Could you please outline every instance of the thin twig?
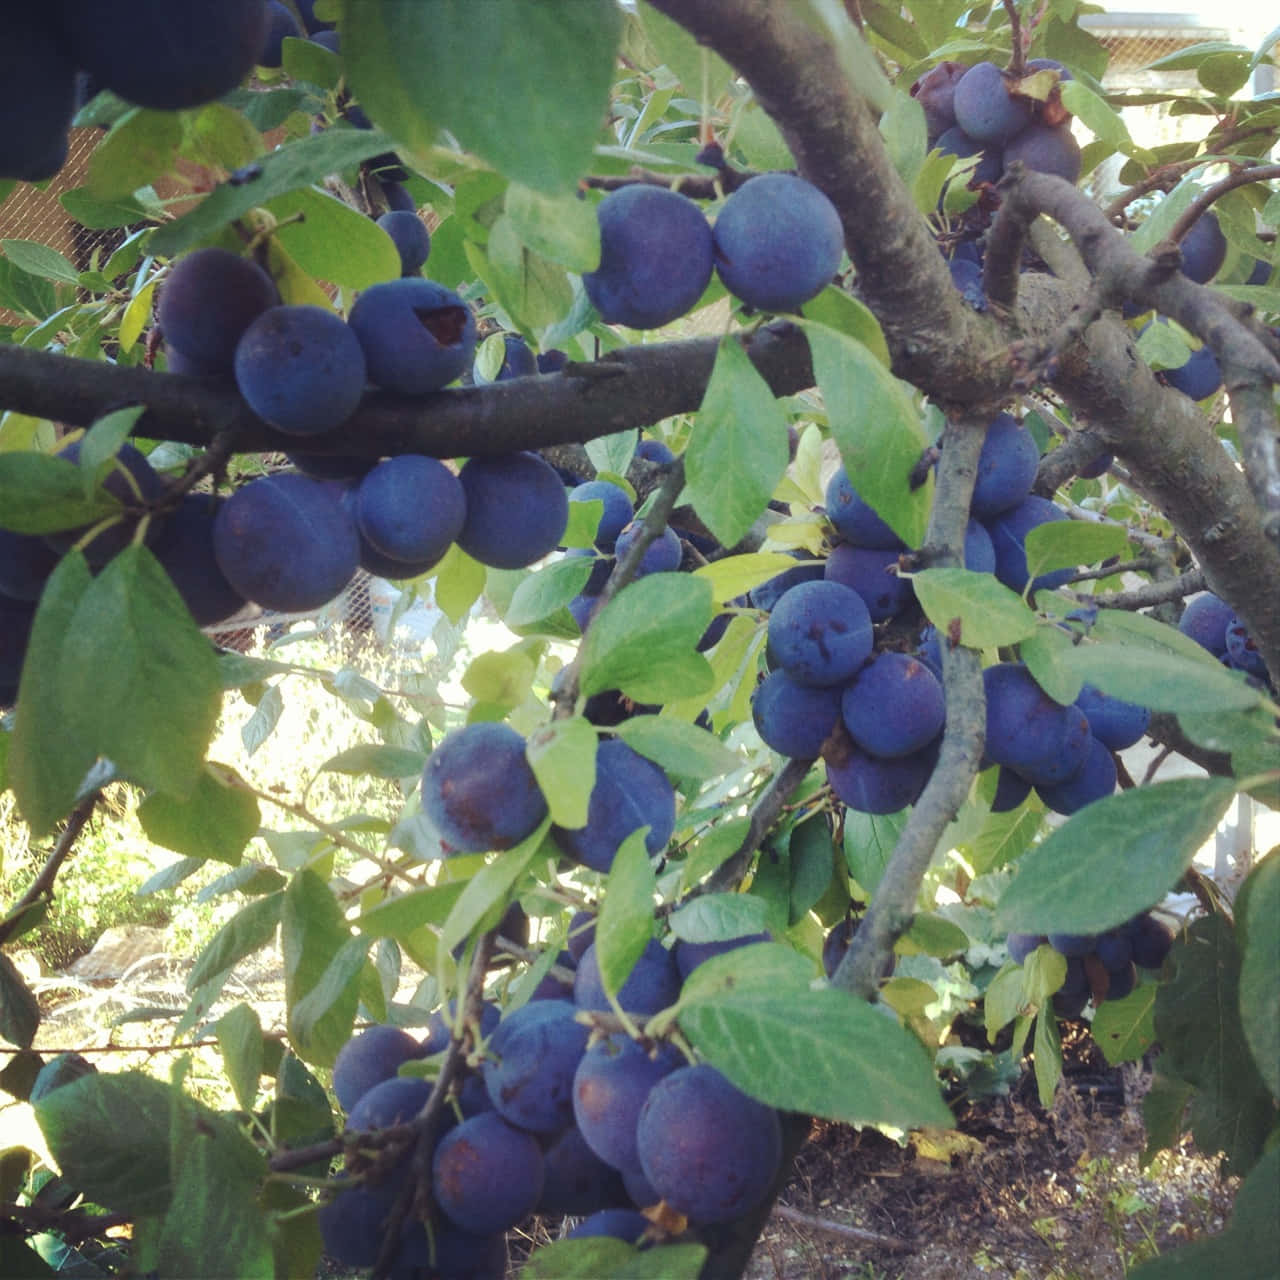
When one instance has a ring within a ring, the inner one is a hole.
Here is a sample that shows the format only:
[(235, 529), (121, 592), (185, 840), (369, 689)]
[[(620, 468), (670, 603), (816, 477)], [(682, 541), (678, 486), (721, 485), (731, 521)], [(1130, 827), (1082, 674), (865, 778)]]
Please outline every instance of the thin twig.
[(807, 1214), (785, 1205), (775, 1204), (772, 1215), (803, 1228), (842, 1239), (899, 1251), (911, 1251), (915, 1246), (900, 1238), (850, 1226), (827, 1219)]

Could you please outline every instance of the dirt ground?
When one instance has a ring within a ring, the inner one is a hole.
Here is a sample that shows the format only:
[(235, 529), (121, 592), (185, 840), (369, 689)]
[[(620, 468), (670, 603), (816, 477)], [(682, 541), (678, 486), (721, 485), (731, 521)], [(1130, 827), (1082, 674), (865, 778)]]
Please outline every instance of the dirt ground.
[[(892, 1141), (879, 1133), (816, 1120), (749, 1264), (745, 1280), (1120, 1280), (1138, 1261), (1221, 1229), (1229, 1215), (1236, 1184), (1219, 1178), (1216, 1163), (1190, 1148), (1160, 1155), (1145, 1172), (1138, 1166), (1144, 1143), (1140, 1102), (1150, 1082), (1149, 1065), (1109, 1068), (1081, 1026), (1064, 1030), (1065, 1077), (1050, 1111), (1041, 1107), (1028, 1071), (1009, 1093), (962, 1109), (951, 1151)], [(40, 997), (46, 1015), (35, 1046), (42, 1051), (113, 1044), (118, 1051), (97, 1060), (105, 1070), (135, 1068), (167, 1051), (169, 1022), (127, 1021), (111, 1030), (110, 1023), (132, 1007), (185, 1007), (182, 966), (162, 963), (128, 975), (123, 982), (44, 980)], [(263, 954), (230, 986), (225, 996), (254, 1003), (265, 1031), (282, 1023), (283, 1005), (278, 962)], [(513, 1257), (563, 1232), (561, 1221), (533, 1220), (513, 1235)], [(213, 1082), (218, 1072), (212, 1049), (206, 1072), (197, 1065), (190, 1082)], [(325, 1267), (325, 1277), (345, 1274)]]

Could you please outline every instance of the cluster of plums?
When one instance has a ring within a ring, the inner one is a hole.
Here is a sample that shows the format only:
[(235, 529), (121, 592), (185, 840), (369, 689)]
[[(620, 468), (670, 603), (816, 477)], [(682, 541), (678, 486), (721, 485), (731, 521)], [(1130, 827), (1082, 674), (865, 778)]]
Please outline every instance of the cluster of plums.
[(1066, 976), (1053, 1001), (1055, 1011), (1062, 1017), (1078, 1017), (1092, 998), (1095, 1004), (1124, 998), (1135, 988), (1139, 968), (1158, 972), (1173, 944), (1173, 932), (1150, 912), (1143, 912), (1122, 925), (1098, 935), (1051, 934), (1047, 936), (1015, 933), (1007, 937), (1009, 956), (1020, 965), (1040, 946), (1047, 945), (1067, 959)]
[(1268, 683), (1268, 673), (1255, 642), (1230, 606), (1214, 593), (1206, 591), (1190, 599), (1179, 621), (1179, 629), (1230, 668), (1244, 672), (1251, 680)]
[[(22, 107), (21, 126), (6, 128), (0, 140), (0, 177), (39, 181), (53, 176), (67, 159), (69, 126), (78, 104), (100, 89), (108, 89), (132, 104), (158, 110), (179, 110), (212, 102), (238, 86), (256, 65), (280, 66), (283, 38), (302, 35), (293, 14), (276, 0), (220, 0), (217, 5), (182, 4), (166, 0), (131, 0), (126, 4), (109, 4), (99, 0), (51, 0), (44, 4), (10, 4), (0, 19), (0, 41), (6, 48), (7, 94)], [(299, 0), (299, 11), (311, 32), (328, 26), (313, 17), (314, 0)]]
[[(777, 1113), (743, 1094), (708, 1063), (691, 1063), (670, 1044), (591, 1030), (589, 1014), (610, 1010), (596, 965), (593, 916), (580, 911), (558, 960), (562, 977), (549, 975), (526, 1003), (504, 1013), (486, 1001), (460, 1078), (455, 1080), (432, 1158), (433, 1262), (422, 1222), (408, 1219), (391, 1275), (412, 1275), (416, 1266), (443, 1275), (502, 1276), (506, 1257), (503, 1234), (531, 1213), (587, 1216), (571, 1235), (611, 1235), (637, 1244), (657, 1230), (642, 1212), (662, 1203), (697, 1227), (730, 1221), (759, 1204), (777, 1173), (782, 1148)], [(453, 1005), (434, 1014), (422, 1042), (397, 1027), (375, 1026), (357, 1034), (339, 1051), (332, 1081), (352, 1136), (411, 1121), (425, 1106), (432, 1086), (425, 1078), (398, 1074), (403, 1064), (437, 1054), (464, 1035)], [(382, 1157), (361, 1183), (342, 1191), (319, 1211), (326, 1252), (346, 1265), (368, 1266), (377, 1258), (387, 1217), (410, 1173), (408, 1153)], [(676, 1001), (683, 978), (708, 955), (651, 941), (617, 998), (622, 1008), (641, 1021)]]
[(791, 174), (776, 172), (752, 176), (727, 197), (712, 227), (698, 203), (668, 188), (636, 182), (607, 194), (597, 207), (601, 241), (600, 266), (582, 277), (589, 298), (605, 321), (644, 330), (665, 326), (694, 308), (716, 272), (727, 290), (751, 308), (767, 311), (794, 311), (830, 283), (841, 263), (844, 239), (839, 215), (826, 195), (806, 180)]

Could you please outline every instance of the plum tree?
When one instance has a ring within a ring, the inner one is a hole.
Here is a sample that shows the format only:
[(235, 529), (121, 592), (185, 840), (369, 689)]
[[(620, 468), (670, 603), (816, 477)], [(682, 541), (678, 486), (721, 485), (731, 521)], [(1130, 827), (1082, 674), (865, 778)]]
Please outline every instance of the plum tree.
[(600, 235), (600, 265), (582, 276), (587, 295), (604, 320), (640, 329), (659, 328), (692, 309), (711, 279), (714, 258), (711, 229), (701, 208), (689, 198), (662, 187), (631, 185), (607, 194), (597, 207)]
[(844, 250), (843, 231), (838, 213), (824, 193), (802, 178), (782, 172), (754, 176), (730, 195), (714, 220), (713, 237), (716, 272), (728, 290), (750, 307), (768, 311), (794, 311), (817, 294), (836, 276)]
[(415, 276), (373, 285), (359, 295), (347, 318), (365, 353), (369, 378), (379, 386), (406, 395), (421, 395), (440, 389), (460, 376), (472, 363), (476, 341), (476, 318), (456, 292), (437, 283)]
[(479, 722), (447, 733), (429, 757), (422, 775), (422, 804), (425, 813), (454, 851), (471, 852), (510, 848), (530, 835), (547, 814), (546, 802), (525, 756), (525, 740), (511, 727), (501, 723)]

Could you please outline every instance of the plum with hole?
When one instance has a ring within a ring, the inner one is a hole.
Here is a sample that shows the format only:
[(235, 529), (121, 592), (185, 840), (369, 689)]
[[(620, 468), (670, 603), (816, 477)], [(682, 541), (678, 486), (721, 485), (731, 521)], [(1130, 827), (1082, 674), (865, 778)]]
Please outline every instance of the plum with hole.
[(986, 698), (986, 754), (991, 761), (1011, 768), (1035, 784), (1052, 785), (1070, 778), (1085, 765), (1092, 739), (1086, 717), (1078, 707), (1059, 704), (1042, 690), (1022, 663), (997, 663), (982, 671)]
[(218, 565), (214, 548), (214, 529), (218, 513), (226, 500), (209, 494), (188, 493), (184, 495), (178, 507), (167, 515), (157, 537), (153, 550), (198, 625), (204, 627), (223, 620), (238, 612), (246, 603), (245, 598), (229, 582)]
[[(679, 536), (669, 525), (646, 548), (633, 575), (636, 579), (655, 573), (677, 571), (684, 556)], [(632, 521), (618, 534), (613, 552), (618, 559), (624, 557), (644, 531), (644, 521)]]
[(437, 459), (418, 454), (401, 454), (381, 462), (364, 476), (355, 492), (355, 519), (360, 533), (379, 553), (394, 560), (433, 565), (443, 556), (461, 532), (466, 516), (466, 499), (458, 477)]
[(634, 507), (628, 494), (616, 484), (603, 480), (592, 480), (576, 486), (567, 494), (571, 502), (598, 501), (602, 503), (602, 511), (593, 542), (598, 550), (613, 554), (620, 533), (634, 518)]
[(97, 0), (54, 0), (49, 8), (73, 62), (120, 96), (137, 105), (160, 110), (183, 109), (214, 101), (238, 86), (257, 63), (266, 43), (270, 19), (266, 0), (220, 0), (218, 6), (174, 4), (171, 0), (131, 0), (126, 4), (110, 4)]
[(490, 1037), (481, 1069), (487, 1092), (496, 1110), (511, 1123), (531, 1132), (553, 1134), (573, 1123), (573, 1078), (587, 1046), (588, 1028), (576, 1021), (577, 1006), (569, 1001), (545, 1000), (527, 1003), (502, 1019)]
[(972, 66), (957, 82), (953, 96), (953, 106), (957, 124), (972, 140), (983, 143), (1006, 143), (1030, 124), (1034, 115), (1034, 101), (1010, 92), (1011, 83), (993, 62), (983, 61)]
[(1179, 245), (1182, 256), (1181, 270), (1186, 277), (1197, 283), (1206, 284), (1215, 276), (1225, 261), (1228, 245), (1216, 215), (1212, 210), (1206, 210), (1195, 222), (1183, 237)]
[[(984, 522), (991, 537), (996, 557), (995, 575), (1000, 582), (1019, 594), (1027, 587), (1029, 574), (1025, 545), (1027, 535), (1040, 525), (1068, 519), (1067, 513), (1047, 499), (1032, 494), (1010, 509)], [(1031, 583), (1031, 591), (1052, 590), (1067, 583), (1075, 571), (1068, 567), (1038, 575)]]
[(1019, 505), (1031, 492), (1039, 462), (1039, 450), (1030, 432), (1010, 414), (1002, 412), (996, 415), (987, 428), (979, 456), (970, 508), (972, 515), (981, 521), (986, 521)]
[(755, 690), (751, 701), (753, 722), (762, 741), (773, 750), (785, 756), (800, 759), (816, 759), (821, 753), (823, 745), (841, 717), (841, 686), (812, 687), (799, 684), (782, 669), (770, 673)]
[(914, 593), (910, 580), (895, 573), (900, 553), (895, 551), (853, 547), (847, 544), (840, 544), (833, 549), (824, 566), (823, 575), (826, 581), (842, 585), (854, 591), (863, 601), (872, 623), (884, 622), (905, 612), (914, 602)]
[(942, 684), (927, 666), (906, 654), (886, 650), (860, 669), (845, 687), (842, 696), (842, 712), (844, 723), (855, 743), (869, 754), (883, 758), (894, 758), (911, 754), (933, 741), (942, 730), (945, 717), (945, 701)]
[(156, 315), (167, 346), (181, 353), (185, 371), (219, 374), (232, 374), (237, 345), (250, 324), (269, 308), (280, 305), (279, 293), (271, 277), (256, 262), (220, 248), (205, 248), (187, 254), (171, 266), (160, 291)]
[(843, 540), (852, 546), (887, 550), (904, 550), (905, 544), (892, 529), (858, 493), (852, 484), (845, 467), (841, 466), (832, 476), (825, 491), (825, 507), (827, 516)]
[(770, 614), (768, 625), (768, 651), (793, 680), (806, 685), (827, 686), (844, 683), (870, 658), (873, 644), (872, 618), (859, 593), (842, 583), (826, 580), (801, 584), (784, 595)]
[(525, 755), (525, 740), (518, 732), (503, 723), (477, 722), (451, 731), (441, 740), (425, 764), (422, 781), (423, 812), (455, 852), (479, 852), (508, 849), (530, 836), (547, 814), (547, 805)]
[(0, 593), (15, 600), (37, 601), (42, 593), (46, 582), (61, 558), (59, 553), (42, 536), (16, 533), (0, 528)]
[[(631, 972), (617, 993), (617, 1001), (625, 1011), (639, 1017), (647, 1017), (674, 1003), (679, 994), (681, 979), (673, 954), (654, 939), (650, 939)], [(612, 1008), (605, 993), (597, 958), (596, 945), (594, 941), (584, 953), (575, 974), (574, 1002), (579, 1009), (607, 1011)]]
[(536, 375), (538, 371), (537, 357), (524, 338), (517, 334), (504, 334), (503, 339), (504, 358), (495, 376), (491, 380), (481, 372), (478, 360), (473, 367), (473, 378), (476, 385), (482, 385)]
[(345, 422), (358, 406), (365, 390), (366, 366), (363, 349), (352, 330), (337, 314), (317, 305), (291, 305), (268, 308), (248, 326), (236, 347), (234, 368), (237, 385), (244, 399), (258, 416), (288, 435), (319, 435)]
[(1153, 970), (1159, 970), (1172, 947), (1174, 939), (1173, 930), (1147, 911), (1136, 916), (1125, 926), (1130, 938), (1132, 959), (1140, 967)]
[(1086, 714), (1093, 735), (1111, 751), (1118, 751), (1134, 745), (1145, 735), (1150, 722), (1150, 709), (1106, 694), (1089, 684), (1084, 684), (1074, 703)]
[(586, 1142), (576, 1125), (571, 1125), (551, 1140), (544, 1152), (545, 1182), (536, 1210), (543, 1214), (587, 1215), (609, 1208), (627, 1205), (628, 1199), (619, 1171), (602, 1160)]
[(1081, 149), (1072, 132), (1068, 122), (1057, 125), (1031, 124), (1006, 143), (1004, 150), (1004, 166), (1008, 168), (1019, 161), (1028, 169), (1061, 177), (1074, 185), (1080, 177), (1082, 160)]
[(350, 312), (349, 323), (364, 350), (369, 378), (381, 388), (406, 395), (422, 395), (438, 390), (462, 375), (472, 365), (477, 335), (475, 316), (457, 292), (416, 275), (373, 285), (360, 294)]
[[(395, 246), (401, 260), (401, 275), (405, 277), (417, 275), (429, 257), (431, 243), (430, 234), (425, 224), (414, 210), (393, 209), (379, 216), (376, 223), (388, 234)], [(387, 184), (394, 187), (399, 184)]]
[(727, 289), (748, 306), (759, 310), (792, 312), (822, 291), (838, 272), (844, 250), (844, 233), (839, 214), (826, 194), (807, 180), (792, 174), (775, 172), (753, 176), (728, 197), (716, 218), (713, 234), (716, 271)]
[(437, 1205), (454, 1224), (478, 1236), (508, 1230), (535, 1209), (542, 1194), (545, 1175), (542, 1150), (533, 1135), (511, 1125), (496, 1112), (484, 1112), (457, 1125), (437, 1144), (432, 1163), (432, 1191)]
[(935, 742), (909, 755), (888, 759), (877, 758), (853, 746), (837, 759), (828, 759), (826, 763), (827, 779), (836, 797), (848, 807), (860, 812), (883, 815), (895, 813), (916, 802), (929, 779), (937, 762), (938, 746)]
[(739, 1091), (717, 1069), (705, 1064), (680, 1068), (657, 1083), (649, 1093), (637, 1124), (637, 1146), (643, 1173), (667, 1204), (699, 1225), (728, 1222), (748, 1212), (762, 1201), (777, 1173), (781, 1158), (781, 1128), (776, 1111)]
[(589, 799), (586, 825), (579, 828), (552, 827), (553, 840), (569, 858), (596, 871), (607, 873), (625, 839), (644, 826), (648, 828), (644, 844), (650, 856), (660, 853), (670, 839), (675, 825), (675, 792), (661, 768), (617, 738), (600, 742), (596, 752), (596, 777)]
[(347, 1041), (339, 1051), (333, 1066), (333, 1087), (342, 1108), (349, 1113), (359, 1100), (375, 1086), (398, 1076), (398, 1069), (402, 1063), (424, 1056), (424, 1049), (415, 1038), (402, 1029), (387, 1025), (375, 1025), (364, 1030)]
[(286, 613), (314, 610), (338, 596), (358, 570), (359, 540), (355, 524), (330, 484), (293, 473), (279, 473), (258, 477), (234, 492), (219, 510), (214, 522), (214, 551), (219, 568), (236, 592), (264, 608)]
[(13, 4), (0, 19), (0, 47), (4, 47), (5, 92), (14, 106), (9, 126), (0, 134), (0, 179), (11, 178), (34, 182), (52, 177), (61, 168), (67, 156), (70, 125), (76, 109), (76, 68), (46, 11), (33, 5)]
[(278, 0), (268, 0), (268, 25), (267, 34), (257, 60), (259, 65), (271, 68), (278, 68), (282, 66), (283, 54), (283, 42), (285, 38), (305, 38), (304, 31), (293, 14)]
[(928, 139), (931, 143), (956, 123), (954, 104), (955, 87), (968, 69), (964, 63), (948, 60), (934, 66), (911, 85), (910, 93), (920, 104), (924, 112)]
[(1183, 365), (1160, 371), (1160, 378), (1169, 386), (1197, 402), (1203, 400), (1219, 391), (1223, 385), (1221, 366), (1212, 350), (1207, 346), (1203, 346), (1192, 353)]
[[(423, 1109), (430, 1096), (432, 1088), (431, 1082), (422, 1078), (394, 1075), (366, 1089), (350, 1108), (345, 1129), (351, 1133), (367, 1133), (409, 1122)], [(421, 1056), (419, 1046), (409, 1037), (418, 1053), (413, 1056)]]
[(570, 1231), (566, 1238), (571, 1239), (598, 1237), (612, 1237), (634, 1245), (639, 1243), (651, 1224), (643, 1214), (631, 1209), (605, 1209), (590, 1215)]
[(482, 564), (501, 569), (518, 569), (532, 564), (558, 547), (568, 521), (568, 498), (563, 484), (553, 468), (536, 453), (519, 452), (494, 458), (470, 458), (462, 468), (459, 476), (466, 500), (466, 518), (456, 540), (463, 551)]
[(573, 1083), (573, 1104), (576, 1123), (588, 1145), (608, 1166), (621, 1171), (640, 1167), (636, 1146), (636, 1125), (641, 1109), (653, 1085), (684, 1064), (684, 1057), (670, 1044), (661, 1044), (650, 1050), (623, 1033), (611, 1033), (591, 1046), (578, 1064)]
[(701, 208), (692, 200), (670, 189), (644, 184), (632, 184), (607, 194), (596, 209), (602, 245), (599, 267), (581, 277), (588, 297), (605, 322), (643, 329), (660, 328), (690, 311), (711, 281), (714, 259), (712, 231)]
[(1223, 658), (1227, 653), (1227, 629), (1236, 620), (1234, 612), (1228, 604), (1214, 593), (1205, 591), (1189, 601), (1179, 621), (1179, 630), (1216, 657)]
[(1090, 735), (1085, 761), (1079, 770), (1071, 776), (1055, 784), (1037, 784), (1036, 789), (1040, 798), (1052, 812), (1069, 816), (1096, 800), (1105, 798), (1114, 793), (1117, 782), (1117, 768), (1110, 750), (1097, 738)]

